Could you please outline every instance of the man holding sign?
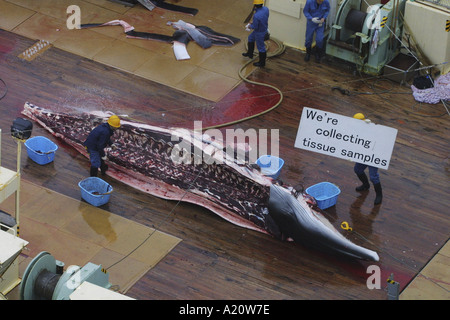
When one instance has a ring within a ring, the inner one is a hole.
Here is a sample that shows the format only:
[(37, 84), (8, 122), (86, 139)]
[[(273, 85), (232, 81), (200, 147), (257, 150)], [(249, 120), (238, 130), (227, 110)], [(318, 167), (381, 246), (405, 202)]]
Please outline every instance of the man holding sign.
[[(382, 190), (381, 186), (377, 167), (370, 166), (366, 164), (359, 163), (355, 163), (354, 167), (354, 171), (359, 179), (363, 184), (360, 186), (356, 187), (356, 191), (360, 192), (368, 190), (370, 186), (367, 176), (364, 171), (368, 166), (369, 172), (370, 181), (372, 181), (376, 193), (376, 197), (374, 203), (376, 205), (381, 204), (382, 200)], [(370, 122), (370, 120), (366, 119), (362, 113), (358, 113), (353, 116), (353, 118), (366, 121), (366, 122)]]
[(295, 147), (355, 162), (354, 171), (363, 182), (362, 186), (357, 187), (357, 191), (369, 190), (369, 182), (364, 172), (365, 168), (369, 167), (370, 179), (374, 185), (376, 193), (375, 205), (381, 203), (382, 198), (381, 187), (378, 174), (378, 168), (388, 169), (389, 164), (397, 133), (397, 129), (375, 124), (368, 121), (359, 121), (365, 119), (364, 115), (358, 114), (353, 117), (349, 117), (320, 110), (304, 107), (295, 143)]

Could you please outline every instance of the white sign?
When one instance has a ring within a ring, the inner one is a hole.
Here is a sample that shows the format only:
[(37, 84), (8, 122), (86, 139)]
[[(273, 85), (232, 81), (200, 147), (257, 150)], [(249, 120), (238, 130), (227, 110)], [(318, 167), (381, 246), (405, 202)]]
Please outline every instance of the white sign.
[(389, 164), (398, 130), (390, 127), (375, 124), (370, 122), (320, 110), (304, 107), (303, 110), (295, 143), (295, 147), (356, 162), (367, 164), (367, 165), (384, 169), (388, 169)]

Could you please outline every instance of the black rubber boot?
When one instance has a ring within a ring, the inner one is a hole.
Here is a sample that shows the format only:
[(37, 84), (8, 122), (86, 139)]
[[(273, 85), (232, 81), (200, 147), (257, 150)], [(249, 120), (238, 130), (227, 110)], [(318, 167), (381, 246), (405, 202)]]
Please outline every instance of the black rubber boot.
[(322, 48), (316, 47), (315, 50), (315, 59), (316, 63), (320, 63), (321, 62), (322, 52)]
[(250, 57), (248, 58), (252, 59), (254, 55), (255, 43), (256, 42), (249, 42), (248, 44), (248, 48), (247, 52), (241, 54), (245, 57)]
[(91, 167), (90, 170), (90, 177), (97, 177), (98, 172), (98, 168), (94, 167)]
[(355, 190), (359, 192), (367, 190), (370, 188), (370, 185), (367, 177), (365, 173), (361, 173), (363, 174), (357, 174), (357, 176), (363, 184), (360, 186), (356, 187), (356, 189)]
[(304, 58), (304, 61), (307, 62), (310, 60), (311, 52), (311, 47), (307, 47), (306, 50), (306, 54)]
[(252, 64), (255, 66), (258, 67), (264, 67), (265, 65), (266, 56), (266, 52), (259, 52), (259, 61)]
[(381, 204), (382, 200), (382, 188), (380, 183), (376, 183), (378, 184), (374, 184), (374, 188), (376, 193), (376, 197), (374, 201), (374, 205), (376, 205)]
[(108, 164), (107, 166), (102, 158), (101, 162), (100, 171), (101, 169), (101, 174), (104, 175), (105, 175), (107, 170), (108, 170)]

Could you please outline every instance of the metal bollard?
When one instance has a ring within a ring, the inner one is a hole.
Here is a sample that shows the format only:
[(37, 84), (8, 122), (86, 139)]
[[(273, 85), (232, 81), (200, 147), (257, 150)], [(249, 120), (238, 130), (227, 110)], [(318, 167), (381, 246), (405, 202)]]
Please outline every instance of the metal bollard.
[(387, 284), (388, 300), (399, 300), (399, 283), (395, 281), (394, 280), (394, 276), (392, 272), (390, 276), (387, 280), (388, 286)]

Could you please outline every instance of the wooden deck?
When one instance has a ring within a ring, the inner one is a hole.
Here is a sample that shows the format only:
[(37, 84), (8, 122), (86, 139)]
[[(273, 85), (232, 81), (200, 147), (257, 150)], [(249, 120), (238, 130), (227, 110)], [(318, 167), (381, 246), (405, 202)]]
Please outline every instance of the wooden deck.
[[(385, 281), (392, 273), (403, 289), (447, 241), (449, 233), (448, 202), (449, 180), (448, 115), (443, 105), (416, 104), (409, 88), (383, 79), (361, 76), (349, 66), (333, 61), (304, 63), (302, 52), (288, 48), (285, 53), (268, 61), (266, 68), (253, 72), (251, 79), (274, 85), (283, 92), (284, 98), (280, 106), (267, 114), (235, 125), (230, 128), (280, 129), (280, 155), (286, 162), (280, 177), (287, 184), (309, 186), (322, 181), (335, 182), (342, 190), (336, 206), (325, 211), (327, 216), (338, 229), (342, 221), (348, 221), (357, 233), (347, 234), (354, 242), (377, 251), (380, 257), (382, 288), (370, 290), (366, 286), (368, 262), (341, 259), (310, 250), (299, 244), (279, 241), (267, 235), (241, 228), (223, 220), (209, 211), (195, 205), (163, 200), (138, 191), (110, 178), (115, 191), (104, 209), (142, 224), (181, 238), (181, 242), (164, 259), (137, 282), (127, 293), (130, 297), (141, 299), (248, 299), (256, 300), (277, 299), (386, 299)], [(2, 137), (2, 166), (16, 168), (16, 144), (7, 134), (12, 121), (19, 116), (25, 101), (52, 109), (61, 105), (90, 110), (99, 105), (124, 112), (135, 118), (166, 126), (178, 122), (195, 113), (199, 105), (206, 105), (208, 101), (164, 86), (139, 77), (54, 48), (30, 63), (16, 57), (36, 41), (0, 29), (0, 78), (6, 82), (8, 92), (0, 102)], [(351, 162), (293, 148), (302, 110), (304, 106), (350, 116), (360, 111), (374, 122), (399, 129), (389, 170), (380, 172), (384, 195), (383, 204), (373, 207), (374, 191), (361, 195), (353, 190), (358, 184)], [(89, 161), (36, 125), (32, 134), (47, 136), (60, 145), (56, 161), (46, 166), (38, 166), (23, 153), (21, 178), (80, 200), (77, 183), (88, 175)], [(335, 85), (348, 90), (354, 95), (344, 95), (332, 89)], [(5, 87), (0, 82), (0, 95)]]

